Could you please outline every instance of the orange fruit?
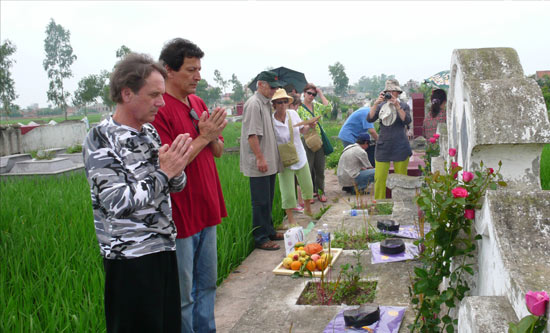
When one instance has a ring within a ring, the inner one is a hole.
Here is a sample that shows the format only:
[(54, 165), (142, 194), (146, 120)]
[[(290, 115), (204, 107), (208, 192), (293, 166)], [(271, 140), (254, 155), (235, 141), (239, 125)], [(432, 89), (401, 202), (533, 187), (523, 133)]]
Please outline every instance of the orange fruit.
[(328, 265), (328, 262), (323, 258), (321, 258), (317, 260), (316, 265), (317, 269), (319, 269), (321, 271), (325, 269)]
[(291, 270), (299, 270), (301, 267), (302, 263), (299, 261), (293, 261), (290, 266)]
[(311, 260), (307, 262), (306, 267), (308, 270), (312, 272), (316, 270), (316, 263), (312, 260)]

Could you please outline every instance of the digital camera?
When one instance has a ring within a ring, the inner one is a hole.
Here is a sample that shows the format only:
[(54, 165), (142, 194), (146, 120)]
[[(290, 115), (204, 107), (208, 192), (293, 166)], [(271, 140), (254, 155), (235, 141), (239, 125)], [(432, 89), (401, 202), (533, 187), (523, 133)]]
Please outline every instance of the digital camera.
[(392, 98), (392, 94), (389, 92), (385, 92), (384, 96), (384, 100), (386, 101), (391, 99)]

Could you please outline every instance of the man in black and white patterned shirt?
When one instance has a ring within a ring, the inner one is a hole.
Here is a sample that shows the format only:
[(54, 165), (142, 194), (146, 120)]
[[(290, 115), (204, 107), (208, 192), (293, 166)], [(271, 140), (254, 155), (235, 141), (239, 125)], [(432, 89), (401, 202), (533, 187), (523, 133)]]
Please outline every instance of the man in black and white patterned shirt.
[(171, 145), (162, 146), (157, 132), (149, 123), (153, 121), (158, 109), (164, 105), (163, 94), (165, 90), (166, 71), (148, 56), (139, 54), (129, 54), (117, 64), (110, 78), (110, 92), (112, 100), (117, 103), (115, 114), (90, 130), (84, 142), (83, 152), (87, 178), (90, 186), (95, 227), (101, 253), (104, 258), (105, 280), (105, 313), (108, 332), (181, 332), (180, 298), (175, 250), (176, 229), (172, 219), (169, 193), (181, 191), (186, 183), (186, 176), (183, 171), (189, 158), (191, 140), (188, 134), (179, 135)]

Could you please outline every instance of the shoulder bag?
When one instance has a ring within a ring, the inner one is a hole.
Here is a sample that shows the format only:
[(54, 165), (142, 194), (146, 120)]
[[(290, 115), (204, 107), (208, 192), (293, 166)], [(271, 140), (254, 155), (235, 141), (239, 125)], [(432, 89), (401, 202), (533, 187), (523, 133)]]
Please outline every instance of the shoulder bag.
[(287, 143), (278, 145), (279, 154), (284, 167), (288, 167), (298, 162), (299, 160), (295, 145), (293, 141), (294, 139), (291, 116), (292, 115), (288, 114), (289, 119), (288, 120), (288, 124), (290, 137), (290, 141)]
[(322, 144), (325, 156), (326, 155), (330, 155), (334, 150), (332, 145), (329, 139), (321, 125), (319, 124), (321, 132)]
[[(317, 152), (323, 146), (323, 142), (321, 138), (315, 128), (313, 128), (305, 134), (304, 135), (304, 140), (307, 147), (313, 152)], [(314, 113), (307, 108), (303, 103), (302, 106), (313, 116), (311, 117), (315, 117)]]

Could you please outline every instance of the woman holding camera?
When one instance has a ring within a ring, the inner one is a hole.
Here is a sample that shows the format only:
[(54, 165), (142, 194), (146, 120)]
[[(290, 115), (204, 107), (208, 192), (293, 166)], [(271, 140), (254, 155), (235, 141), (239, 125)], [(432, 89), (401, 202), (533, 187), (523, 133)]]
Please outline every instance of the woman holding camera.
[(388, 79), (385, 84), (385, 89), (375, 101), (367, 117), (367, 121), (373, 122), (380, 118), (380, 129), (379, 138), (376, 145), (375, 156), (376, 163), (375, 174), (375, 199), (382, 199), (386, 198), (386, 182), (390, 167), (390, 162), (393, 162), (395, 173), (406, 175), (410, 156), (413, 154), (406, 133), (406, 125), (411, 124), (410, 107), (405, 103), (400, 101), (398, 97), (402, 92), (397, 79)]
[(273, 123), (276, 140), (282, 160), (285, 161), (288, 157), (283, 155), (283, 151), (280, 145), (285, 145), (292, 142), (295, 148), (293, 152), (294, 164), (285, 166), (282, 172), (278, 174), (279, 184), (282, 200), (282, 207), (285, 211), (290, 225), (295, 224), (293, 213), (293, 209), (296, 208), (295, 183), (295, 175), (298, 180), (305, 204), (304, 213), (311, 216), (312, 214), (310, 201), (313, 197), (313, 187), (306, 155), (302, 142), (299, 135), (309, 130), (309, 125), (303, 125), (299, 127), (294, 126), (302, 121), (295, 110), (288, 109), (289, 105), (293, 101), (292, 97), (288, 96), (284, 89), (278, 89), (272, 98), (273, 107), (275, 111), (273, 114)]
[[(311, 176), (313, 183), (313, 190), (314, 196), (318, 196), (320, 202), (326, 202), (327, 200), (324, 189), (325, 181), (324, 182), (325, 156), (322, 146), (308, 146), (309, 139), (304, 141), (307, 158), (309, 164)], [(332, 108), (329, 102), (323, 94), (321, 90), (311, 83), (308, 83), (304, 89), (304, 100), (302, 104), (298, 109), (298, 114), (302, 120), (307, 120), (317, 116), (321, 116), (321, 120), (323, 115), (328, 113), (329, 115)], [(315, 129), (320, 141), (321, 132), (320, 127), (316, 125)], [(322, 104), (314, 101), (316, 96), (320, 97)], [(319, 189), (321, 192), (319, 195)]]

